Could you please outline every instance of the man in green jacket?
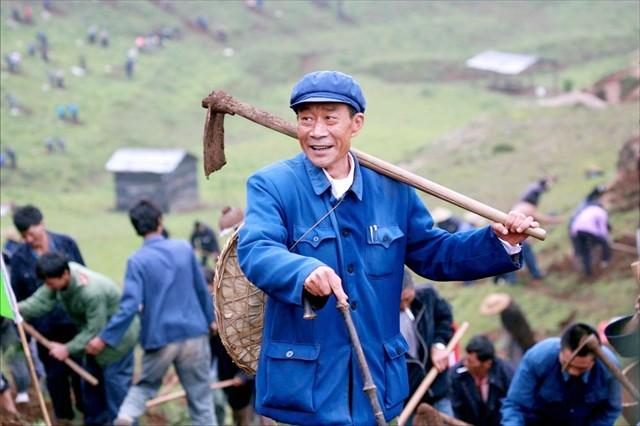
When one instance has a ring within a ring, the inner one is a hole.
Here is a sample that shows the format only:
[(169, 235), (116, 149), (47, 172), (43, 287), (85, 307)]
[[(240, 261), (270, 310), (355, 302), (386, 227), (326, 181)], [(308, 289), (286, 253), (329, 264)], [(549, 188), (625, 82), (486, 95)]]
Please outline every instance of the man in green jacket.
[(121, 294), (119, 287), (110, 279), (68, 259), (65, 255), (59, 252), (48, 252), (37, 261), (36, 274), (45, 283), (33, 295), (19, 303), (19, 309), (23, 317), (28, 320), (48, 313), (58, 302), (78, 326), (80, 331), (72, 340), (66, 343), (53, 342), (49, 354), (62, 362), (70, 356), (84, 356), (84, 367), (99, 380), (99, 384), (94, 386), (82, 381), (85, 412), (85, 424), (110, 424), (114, 419), (131, 383), (134, 359), (133, 350), (139, 334), (139, 322), (134, 320), (117, 347), (108, 347), (96, 357), (84, 353), (85, 346), (108, 322), (110, 318), (117, 310)]

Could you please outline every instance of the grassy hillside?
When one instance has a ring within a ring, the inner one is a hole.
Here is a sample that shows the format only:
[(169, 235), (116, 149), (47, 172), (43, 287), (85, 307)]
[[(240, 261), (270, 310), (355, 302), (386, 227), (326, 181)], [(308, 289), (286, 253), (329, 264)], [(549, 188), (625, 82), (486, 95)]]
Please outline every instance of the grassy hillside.
[[(478, 52), (490, 49), (535, 54), (559, 62), (558, 83), (570, 82), (575, 88), (587, 87), (609, 72), (637, 63), (640, 7), (638, 1), (492, 1), (474, 2), (362, 1), (344, 2), (346, 18), (338, 19), (335, 2), (265, 0), (262, 14), (248, 9), (242, 1), (54, 1), (54, 13), (44, 15), (40, 1), (1, 1), (0, 49), (3, 56), (17, 50), (23, 55), (22, 73), (10, 74), (4, 62), (1, 72), (0, 144), (17, 151), (19, 170), (2, 169), (0, 188), (3, 203), (34, 203), (42, 208), (49, 228), (76, 236), (90, 267), (121, 280), (127, 255), (139, 245), (124, 214), (115, 212), (113, 178), (103, 167), (114, 149), (127, 146), (185, 148), (200, 157), (204, 112), (199, 101), (215, 88), (292, 120), (287, 104), (290, 88), (305, 71), (330, 68), (353, 74), (361, 82), (368, 101), (366, 126), (353, 145), (500, 208), (509, 209), (527, 183), (545, 171), (559, 175), (559, 184), (543, 198), (542, 209), (567, 215), (592, 186), (612, 178), (618, 150), (626, 139), (640, 132), (638, 105), (620, 105), (597, 111), (578, 108), (542, 109), (530, 98), (508, 96), (486, 90), (487, 80), (470, 76), (463, 62)], [(207, 180), (200, 176), (200, 195), (206, 206), (199, 211), (169, 214), (165, 221), (173, 236), (185, 238), (195, 218), (216, 224), (221, 205), (244, 205), (244, 183), (248, 175), (265, 164), (298, 153), (297, 142), (236, 117), (226, 117), (227, 166)], [(628, 273), (614, 273), (588, 287), (580, 286), (572, 275), (549, 275), (547, 291), (532, 291), (523, 287), (508, 288), (528, 312), (535, 326), (550, 333), (558, 332), (558, 321), (576, 309), (579, 317), (593, 322), (630, 311), (635, 287)], [(461, 319), (472, 319), (474, 332), (498, 327), (496, 318), (479, 318), (477, 302), (495, 288), (488, 284), (469, 288), (440, 285)], [(125, 79), (123, 64), (136, 36), (166, 27), (179, 28), (181, 35), (154, 52), (138, 54), (133, 80)], [(549, 241), (536, 245), (545, 268), (569, 251), (565, 225), (550, 229)], [(615, 238), (632, 233), (637, 223), (637, 212), (612, 215)], [(46, 33), (50, 46), (50, 63), (25, 53), (39, 31)], [(54, 108), (67, 103), (79, 104), (81, 125), (58, 121)], [(109, 48), (86, 44), (86, 33), (91, 24), (110, 31)], [(45, 155), (43, 141), (50, 136), (61, 136), (67, 141), (67, 154)], [(10, 11), (29, 3), (34, 9), (34, 25), (13, 23)], [(58, 68), (65, 71), (65, 89), (48, 88), (47, 71)], [(13, 116), (3, 99), (10, 93), (31, 113)], [(596, 180), (584, 180), (584, 168), (592, 164), (602, 167), (606, 175)], [(82, 78), (70, 73), (83, 54), (89, 70)], [(197, 16), (207, 17), (210, 33), (196, 30), (193, 24)], [(538, 84), (549, 85), (553, 79), (546, 73), (531, 77)], [(227, 42), (216, 40), (215, 30), (225, 30)], [(0, 224), (3, 232), (12, 226), (7, 215)], [(442, 203), (425, 196), (426, 205), (433, 207)], [(497, 146), (511, 148), (504, 153)]]

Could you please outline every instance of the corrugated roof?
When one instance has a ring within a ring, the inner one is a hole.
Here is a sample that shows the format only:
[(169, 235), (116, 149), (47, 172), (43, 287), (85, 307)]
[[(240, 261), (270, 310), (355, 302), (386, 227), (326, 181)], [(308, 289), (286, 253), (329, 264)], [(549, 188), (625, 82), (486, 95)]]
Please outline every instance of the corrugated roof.
[(122, 148), (115, 151), (111, 156), (105, 166), (106, 170), (112, 172), (143, 172), (163, 174), (173, 172), (183, 159), (187, 156), (192, 156), (185, 149), (163, 149), (141, 148)]
[(466, 65), (470, 68), (494, 72), (502, 74), (513, 75), (519, 74), (534, 64), (539, 61), (539, 57), (531, 55), (518, 54), (495, 51), (485, 51), (467, 60)]

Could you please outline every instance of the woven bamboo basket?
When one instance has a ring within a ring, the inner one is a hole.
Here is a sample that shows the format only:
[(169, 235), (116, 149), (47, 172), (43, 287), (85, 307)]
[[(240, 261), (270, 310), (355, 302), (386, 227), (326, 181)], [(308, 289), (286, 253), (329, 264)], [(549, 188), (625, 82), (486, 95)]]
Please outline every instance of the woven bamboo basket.
[(236, 230), (228, 240), (223, 248), (217, 263), (214, 281), (214, 301), (219, 332), (223, 344), (232, 359), (242, 370), (251, 375), (255, 375), (261, 347), (264, 313), (267, 298), (266, 294), (251, 283), (243, 273), (239, 266), (237, 254), (238, 230)]

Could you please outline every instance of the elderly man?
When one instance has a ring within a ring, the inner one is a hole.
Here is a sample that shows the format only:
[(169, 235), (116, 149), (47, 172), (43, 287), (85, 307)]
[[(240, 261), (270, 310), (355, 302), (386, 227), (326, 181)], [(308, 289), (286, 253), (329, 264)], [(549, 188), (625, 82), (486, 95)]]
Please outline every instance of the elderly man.
[[(621, 386), (606, 367), (586, 346), (572, 359), (572, 354), (579, 346), (582, 340), (590, 335), (598, 336), (597, 331), (587, 324), (578, 323), (571, 326), (563, 333), (561, 338), (552, 338), (546, 339), (533, 346), (525, 355), (514, 377), (502, 407), (502, 426), (537, 425), (552, 426), (613, 425), (621, 413)], [(608, 348), (602, 347), (607, 356), (619, 366), (619, 362)]]
[[(336, 301), (349, 304), (377, 390), (385, 419), (390, 420), (399, 414), (409, 392), (405, 355), (408, 346), (399, 331), (399, 305), (405, 263), (418, 274), (434, 280), (468, 280), (517, 269), (519, 265), (516, 245), (526, 238), (524, 231), (531, 226), (537, 226), (533, 218), (511, 212), (506, 223), (466, 233), (451, 234), (433, 227), (433, 220), (413, 188), (361, 166), (350, 150), (352, 138), (358, 135), (365, 122), (365, 99), (359, 84), (350, 76), (336, 71), (321, 71), (307, 74), (293, 88), (289, 105), (297, 116), (297, 134), (302, 152), (293, 158), (267, 167), (248, 178), (245, 224), (240, 228), (238, 251), (240, 265), (248, 279), (268, 294), (264, 323), (263, 342), (256, 379), (256, 410), (261, 414), (282, 422), (302, 425), (335, 424), (375, 424), (375, 419), (363, 387), (357, 361), (342, 316), (335, 308)], [(305, 297), (317, 311), (317, 320), (303, 321), (303, 301)]]

